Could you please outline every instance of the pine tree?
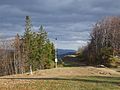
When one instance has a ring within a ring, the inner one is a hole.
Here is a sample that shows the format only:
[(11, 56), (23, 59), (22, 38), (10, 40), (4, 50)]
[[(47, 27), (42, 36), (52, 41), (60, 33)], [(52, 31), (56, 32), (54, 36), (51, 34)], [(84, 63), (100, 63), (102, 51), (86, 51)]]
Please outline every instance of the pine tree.
[(47, 34), (44, 29), (42, 25), (41, 24), (39, 31), (38, 30), (36, 41), (37, 39), (37, 47), (38, 51), (37, 55), (39, 64), (39, 69), (44, 69), (44, 67), (46, 58), (45, 54), (46, 55), (44, 48), (46, 43), (47, 38)]
[(55, 53), (53, 49), (54, 49), (54, 45), (50, 42), (47, 36), (47, 32), (44, 29), (42, 25), (40, 27), (38, 32), (34, 32), (32, 31), (32, 27), (31, 23), (30, 18), (29, 16), (26, 16), (26, 23), (25, 27), (26, 25), (25, 32), (23, 38), (24, 43), (23, 47), (24, 45), (24, 53), (25, 59), (27, 63), (27, 67), (28, 66), (34, 70), (41, 69), (49, 68), (51, 67), (51, 63), (55, 63), (53, 61), (54, 57), (54, 53)]
[[(31, 47), (32, 41), (31, 43), (32, 39), (32, 26), (31, 21), (29, 16), (26, 16), (26, 20), (25, 23), (26, 21), (25, 28), (25, 32), (23, 38), (24, 46), (23, 44), (24, 48), (24, 58), (27, 63), (26, 64), (26, 68), (27, 66), (31, 67), (32, 65), (31, 56), (30, 58), (31, 54)], [(28, 70), (29, 70), (29, 69), (28, 68)]]

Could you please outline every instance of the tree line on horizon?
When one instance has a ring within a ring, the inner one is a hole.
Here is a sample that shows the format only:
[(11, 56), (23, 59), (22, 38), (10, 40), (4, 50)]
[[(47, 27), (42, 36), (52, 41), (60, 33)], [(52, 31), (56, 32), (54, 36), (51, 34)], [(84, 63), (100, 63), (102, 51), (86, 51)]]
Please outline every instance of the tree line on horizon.
[[(7, 75), (23, 73), (28, 72), (32, 70), (34, 71), (36, 70), (52, 68), (55, 66), (54, 59), (55, 61), (55, 49), (54, 45), (48, 38), (47, 33), (43, 27), (44, 26), (40, 26), (39, 30), (36, 33), (33, 29), (33, 28), (30, 17), (28, 16), (26, 16), (25, 21), (25, 31), (23, 35), (21, 37), (18, 33), (15, 37), (16, 38), (10, 41), (11, 42), (5, 41), (0, 42), (0, 63), (1, 61), (0, 68), (0, 75)], [(91, 38), (90, 41), (87, 46), (84, 47), (80, 52), (80, 53), (79, 57), (83, 59), (88, 65), (97, 65), (102, 64), (109, 67), (113, 66), (114, 67), (120, 65), (120, 17), (107, 17), (97, 22), (94, 26), (92, 31), (90, 35)]]
[(92, 65), (104, 65), (110, 67), (118, 67), (116, 66), (120, 65), (120, 17), (116, 17), (110, 16), (112, 17), (107, 17), (97, 22), (94, 26), (92, 31), (90, 35), (91, 39), (87, 46), (85, 46), (82, 50), (81, 54), (80, 54), (84, 60), (85, 60), (87, 64)]
[(22, 73), (29, 72), (31, 68), (34, 72), (34, 70), (44, 69), (53, 68), (55, 64), (54, 65), (55, 55), (55, 48), (53, 43), (51, 42), (50, 41), (47, 36), (47, 32), (45, 30), (42, 25), (40, 27), (37, 33), (33, 29), (33, 28), (30, 17), (28, 16), (26, 16), (25, 25), (25, 30), (24, 35), (20, 36), (19, 34), (16, 35), (14, 40), (10, 41), (9, 45), (2, 42), (0, 45), (0, 57), (1, 55), (0, 62), (1, 60), (0, 69), (0, 75), (8, 75)]

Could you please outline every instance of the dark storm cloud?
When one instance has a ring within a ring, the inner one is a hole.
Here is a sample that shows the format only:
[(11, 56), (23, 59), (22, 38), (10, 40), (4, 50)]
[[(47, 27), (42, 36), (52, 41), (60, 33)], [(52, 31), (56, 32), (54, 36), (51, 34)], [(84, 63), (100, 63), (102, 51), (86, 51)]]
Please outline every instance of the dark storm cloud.
[[(54, 41), (54, 38), (58, 37), (58, 47), (61, 48), (70, 48), (77, 49), (77, 47), (82, 45), (86, 43), (87, 42), (89, 38), (89, 34), (92, 28), (92, 25), (98, 20), (106, 16), (120, 15), (120, 4), (119, 6), (120, 0), (1, 0), (0, 3), (0, 38), (9, 37), (13, 36), (17, 33), (18, 33), (22, 34), (24, 30), (25, 19), (24, 19), (26, 15), (27, 15), (31, 16), (32, 20), (32, 24), (33, 24), (35, 29), (38, 29), (40, 25), (44, 25), (46, 30), (47, 31), (50, 38)], [(69, 44), (69, 47), (66, 47), (66, 44)]]

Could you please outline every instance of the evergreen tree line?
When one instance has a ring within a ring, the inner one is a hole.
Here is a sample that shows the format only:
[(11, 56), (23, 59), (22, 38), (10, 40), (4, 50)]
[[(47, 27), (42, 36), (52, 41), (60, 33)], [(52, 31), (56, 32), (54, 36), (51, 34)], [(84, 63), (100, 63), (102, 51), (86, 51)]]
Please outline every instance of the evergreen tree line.
[[(22, 44), (20, 45), (18, 45), (18, 50), (21, 50), (17, 52), (19, 52), (23, 54), (22, 56), (24, 60), (23, 59), (24, 63), (28, 66), (26, 67), (29, 68), (31, 66), (33, 70), (41, 69), (45, 69), (49, 68), (54, 67), (55, 52), (54, 45), (55, 44), (51, 43), (47, 36), (47, 32), (44, 30), (43, 26), (40, 27), (38, 32), (34, 32), (33, 29), (33, 25), (32, 27), (31, 21), (29, 16), (26, 16), (25, 32), (23, 36), (21, 37), (23, 38), (20, 38), (21, 42), (18, 42)], [(20, 56), (19, 54), (18, 59)], [(17, 37), (19, 37), (18, 34)], [(19, 47), (23, 46), (22, 47), (22, 48)]]
[[(44, 26), (40, 26), (39, 30), (36, 33), (33, 29), (33, 28), (30, 17), (28, 16), (26, 16), (25, 25), (25, 30), (24, 35), (20, 36), (19, 34), (16, 35), (14, 40), (7, 45), (11, 47), (7, 48), (6, 49), (1, 47), (1, 51), (4, 53), (0, 53), (1, 57), (1, 59), (0, 59), (3, 63), (0, 64), (0, 70), (1, 74), (0, 75), (15, 74), (21, 73), (28, 72), (31, 70), (46, 69), (53, 68), (54, 66), (55, 55), (55, 51), (54, 44), (51, 42), (50, 41), (47, 36), (47, 33), (43, 27)], [(1, 45), (3, 46), (2, 43)], [(8, 44), (4, 45), (5, 46)]]
[(106, 66), (115, 66), (120, 65), (120, 57), (119, 59), (120, 55), (120, 17), (107, 17), (99, 21), (94, 25), (91, 35), (90, 34), (91, 39), (87, 46), (84, 48), (83, 53), (84, 54), (82, 54), (84, 58), (87, 62), (87, 64), (94, 64), (94, 65), (98, 64), (102, 64)]

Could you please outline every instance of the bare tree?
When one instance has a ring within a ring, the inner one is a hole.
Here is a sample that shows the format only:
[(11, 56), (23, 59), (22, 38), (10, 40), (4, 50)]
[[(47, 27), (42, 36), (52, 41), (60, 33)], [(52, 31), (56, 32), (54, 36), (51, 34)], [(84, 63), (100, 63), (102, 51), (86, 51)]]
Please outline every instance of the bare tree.
[(105, 54), (105, 49), (107, 50), (109, 49), (113, 56), (117, 56), (116, 55), (120, 56), (120, 17), (106, 17), (106, 18), (100, 21), (95, 24), (93, 30), (91, 34), (91, 42), (88, 44), (87, 51), (88, 49), (87, 53), (88, 51), (87, 55), (90, 62), (95, 62), (101, 58), (101, 60), (104, 59), (102, 62), (103, 63), (105, 63), (105, 55), (103, 55), (103, 53)]

